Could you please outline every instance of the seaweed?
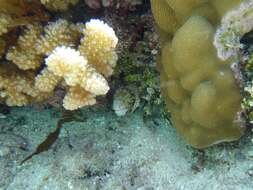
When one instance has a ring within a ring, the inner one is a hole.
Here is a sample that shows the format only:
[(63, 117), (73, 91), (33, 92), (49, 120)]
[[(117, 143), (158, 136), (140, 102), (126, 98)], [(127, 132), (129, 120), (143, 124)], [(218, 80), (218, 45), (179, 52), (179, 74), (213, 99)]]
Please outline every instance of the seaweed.
[(31, 159), (32, 157), (41, 153), (49, 150), (59, 137), (60, 131), (63, 126), (64, 123), (75, 121), (78, 122), (84, 122), (86, 119), (79, 116), (75, 114), (77, 112), (65, 111), (66, 110), (62, 111), (62, 114), (57, 123), (55, 130), (48, 135), (44, 141), (43, 141), (39, 144), (34, 152), (21, 161), (21, 165), (25, 162)]

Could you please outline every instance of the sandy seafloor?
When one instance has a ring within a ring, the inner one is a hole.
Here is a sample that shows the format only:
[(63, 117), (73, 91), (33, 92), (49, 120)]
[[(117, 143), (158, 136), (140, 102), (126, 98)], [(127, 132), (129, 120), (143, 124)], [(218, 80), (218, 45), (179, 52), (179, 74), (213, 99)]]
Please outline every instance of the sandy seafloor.
[(55, 127), (59, 115), (59, 111), (52, 109), (39, 110), (32, 107), (12, 108), (10, 113), (6, 115), (1, 115), (0, 124), (0, 190), (6, 190), (101, 190), (228, 190), (253, 190), (253, 147), (249, 137), (245, 136), (238, 142), (219, 145), (205, 150), (204, 153), (190, 148), (166, 121), (158, 117), (144, 122), (141, 109), (124, 117), (117, 117), (109, 108), (99, 107), (86, 109), (82, 111), (83, 118), (88, 118), (83, 122), (72, 122), (64, 125), (59, 138), (50, 150), (35, 156), (20, 166), (20, 161), (32, 152), (36, 147)]

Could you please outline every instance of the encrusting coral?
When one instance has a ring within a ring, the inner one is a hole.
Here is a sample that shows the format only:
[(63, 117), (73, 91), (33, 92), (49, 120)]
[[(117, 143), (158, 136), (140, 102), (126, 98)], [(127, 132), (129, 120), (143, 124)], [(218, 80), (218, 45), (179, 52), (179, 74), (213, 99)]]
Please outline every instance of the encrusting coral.
[[(14, 10), (15, 7), (20, 8), (19, 0), (14, 4), (8, 4), (6, 0), (3, 7), (8, 8), (12, 5), (11, 10), (0, 8), (0, 57), (4, 56), (5, 60), (0, 60), (0, 101), (10, 106), (21, 106), (41, 101), (45, 101), (52, 96), (57, 88), (65, 89), (66, 93), (63, 102), (64, 109), (72, 110), (96, 103), (96, 96), (100, 95), (104, 95), (108, 92), (109, 88), (106, 78), (112, 74), (117, 58), (115, 50), (118, 40), (112, 28), (100, 20), (93, 19), (84, 26), (82, 23), (75, 24), (63, 19), (59, 19), (53, 22), (49, 22), (43, 27), (38, 18), (44, 18), (42, 13), (38, 13), (39, 16), (34, 20), (26, 18), (17, 24), (17, 20), (13, 21), (10, 15), (19, 16), (25, 14), (20, 10), (17, 15), (8, 13)], [(66, 10), (68, 6), (76, 4), (77, 0), (63, 1), (43, 1), (47, 8), (59, 11)], [(19, 36), (11, 42), (7, 37), (9, 30), (20, 26), (21, 31)], [(29, 4), (30, 8), (37, 6)], [(79, 50), (75, 49), (80, 43)], [(92, 53), (96, 53), (95, 59)]]
[[(178, 132), (193, 146), (197, 148), (202, 148), (225, 141), (230, 141), (238, 139), (243, 133), (243, 129), (240, 124), (235, 122), (237, 114), (240, 110), (241, 97), (239, 88), (232, 71), (230, 67), (234, 63), (230, 60), (224, 61), (218, 57), (217, 52), (225, 50), (214, 47), (214, 42), (222, 41), (223, 39), (218, 37), (221, 30), (225, 33), (232, 27), (242, 31), (238, 32), (240, 37), (250, 29), (240, 28), (240, 26), (248, 25), (248, 21), (253, 18), (250, 9), (247, 11), (243, 0), (232, 0), (228, 2), (227, 0), (177, 0), (151, 0), (152, 10), (160, 34), (161, 47), (162, 45), (161, 55), (158, 59), (161, 75), (161, 89), (167, 105), (168, 110), (171, 112), (174, 125)], [(242, 13), (239, 17), (235, 17), (236, 13)], [(221, 29), (218, 28), (221, 23)]]

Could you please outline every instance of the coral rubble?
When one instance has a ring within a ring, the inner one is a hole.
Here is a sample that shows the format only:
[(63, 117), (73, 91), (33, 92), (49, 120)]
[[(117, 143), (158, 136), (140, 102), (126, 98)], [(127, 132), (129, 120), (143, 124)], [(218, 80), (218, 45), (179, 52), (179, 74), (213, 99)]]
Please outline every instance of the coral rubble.
[[(5, 2), (6, 9), (0, 9), (0, 59), (0, 97), (0, 101), (10, 106), (21, 106), (40, 101), (46, 101), (49, 97), (53, 96), (55, 91), (58, 87), (65, 90), (66, 94), (63, 101), (63, 105), (65, 109), (72, 110), (80, 108), (84, 106), (94, 104), (96, 101), (95, 97), (99, 95), (104, 95), (108, 92), (109, 88), (107, 81), (105, 77), (109, 77), (112, 73), (117, 60), (117, 56), (115, 50), (118, 40), (112, 28), (100, 20), (93, 19), (85, 24), (79, 23), (73, 23), (61, 18), (55, 21), (50, 21), (45, 24), (40, 22), (38, 18), (42, 18), (43, 13), (38, 8), (38, 15), (42, 17), (28, 17), (22, 18), (26, 13), (24, 10), (20, 15), (10, 14), (15, 7), (20, 8), (19, 0), (15, 5), (9, 4)], [(40, 1), (50, 10), (61, 11), (66, 10), (69, 6), (77, 3), (77, 0), (63, 1)], [(42, 5), (26, 3), (22, 1), (22, 5), (28, 10)], [(7, 9), (12, 6), (13, 9)]]
[[(245, 11), (246, 8), (243, 0), (233, 0), (229, 2), (225, 0), (213, 1), (199, 0), (195, 1), (189, 0), (180, 0), (176, 1), (172, 0), (151, 0), (153, 14), (160, 34), (160, 39), (162, 48), (160, 57), (161, 83), (161, 87), (162, 93), (166, 101), (168, 109), (171, 112), (174, 125), (178, 132), (193, 146), (198, 148), (202, 148), (225, 141), (230, 141), (238, 139), (243, 133), (243, 129), (239, 124), (235, 122), (236, 116), (240, 109), (241, 97), (239, 88), (234, 78), (231, 68), (233, 60), (221, 60), (218, 56), (220, 49), (215, 47), (214, 42), (222, 41), (222, 39), (216, 36), (220, 36), (220, 31), (229, 32), (230, 26), (236, 28), (241, 26), (252, 18), (251, 14), (243, 15), (243, 13), (249, 13), (252, 9)], [(237, 33), (240, 37), (250, 30), (247, 28)], [(234, 17), (238, 11), (242, 13), (241, 17)], [(233, 19), (232, 25), (227, 25), (230, 24)], [(221, 25), (221, 28), (217, 28)]]

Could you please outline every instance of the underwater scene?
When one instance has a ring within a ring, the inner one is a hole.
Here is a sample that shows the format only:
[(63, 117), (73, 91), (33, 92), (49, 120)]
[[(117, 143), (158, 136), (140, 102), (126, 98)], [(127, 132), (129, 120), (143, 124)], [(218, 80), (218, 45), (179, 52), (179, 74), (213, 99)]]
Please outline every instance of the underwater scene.
[(253, 190), (253, 0), (0, 0), (0, 190)]

